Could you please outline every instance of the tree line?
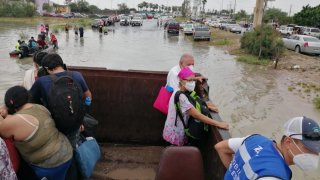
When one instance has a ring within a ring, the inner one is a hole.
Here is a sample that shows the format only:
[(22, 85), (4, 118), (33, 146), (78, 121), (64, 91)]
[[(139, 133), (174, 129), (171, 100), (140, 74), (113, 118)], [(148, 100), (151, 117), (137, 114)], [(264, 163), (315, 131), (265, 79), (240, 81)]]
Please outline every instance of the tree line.
[(165, 12), (169, 12), (173, 11), (173, 12), (177, 11), (181, 11), (181, 7), (179, 6), (166, 6), (162, 4), (161, 5), (157, 4), (149, 3), (145, 1), (144, 1), (138, 4), (138, 11), (156, 11)]

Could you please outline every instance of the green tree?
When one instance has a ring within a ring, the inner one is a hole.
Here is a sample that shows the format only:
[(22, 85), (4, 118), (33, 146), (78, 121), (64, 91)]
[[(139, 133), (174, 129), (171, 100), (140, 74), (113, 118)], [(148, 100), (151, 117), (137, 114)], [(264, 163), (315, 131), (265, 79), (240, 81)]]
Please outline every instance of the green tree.
[(268, 25), (262, 25), (264, 26), (259, 26), (255, 28), (255, 30), (251, 32), (245, 33), (241, 39), (241, 48), (245, 49), (247, 52), (253, 55), (259, 56), (259, 58), (275, 58), (281, 55), (284, 50), (284, 47), (282, 39), (280, 33), (274, 30), (272, 26)]
[(89, 12), (92, 13), (100, 13), (101, 11), (98, 7), (94, 5), (91, 5), (87, 8), (89, 8)]
[(248, 15), (246, 11), (244, 10), (240, 10), (239, 12), (235, 14), (235, 18), (237, 21), (241, 20), (249, 18), (248, 17)]
[(83, 12), (88, 13), (90, 11), (89, 7), (89, 3), (87, 1), (83, 0), (82, 0), (80, 1), (79, 1), (77, 5), (78, 5), (78, 8), (79, 12)]
[(207, 0), (202, 0), (202, 7), (203, 5), (202, 9), (204, 13), (205, 11), (205, 6), (207, 2)]
[(48, 4), (49, 3), (44, 3), (43, 6), (43, 10), (44, 10), (48, 12), (52, 12), (53, 11), (53, 7)]
[(119, 12), (124, 14), (129, 13), (129, 9), (126, 3), (122, 3), (118, 4), (118, 6)]
[(71, 12), (79, 12), (78, 4), (76, 3), (70, 3), (69, 5)]
[(315, 26), (320, 27), (320, 5), (319, 5), (315, 7), (311, 7), (308, 5), (306, 6), (304, 6), (302, 10), (294, 15), (293, 18), (294, 23), (299, 24), (297, 25), (310, 26)]
[(143, 8), (145, 6), (141, 3), (139, 3), (138, 5), (138, 9), (140, 12)]
[(263, 18), (263, 22), (277, 22), (281, 24), (287, 24), (288, 22), (288, 18), (287, 13), (280, 10), (280, 9), (275, 8), (271, 8), (267, 10), (266, 10)]

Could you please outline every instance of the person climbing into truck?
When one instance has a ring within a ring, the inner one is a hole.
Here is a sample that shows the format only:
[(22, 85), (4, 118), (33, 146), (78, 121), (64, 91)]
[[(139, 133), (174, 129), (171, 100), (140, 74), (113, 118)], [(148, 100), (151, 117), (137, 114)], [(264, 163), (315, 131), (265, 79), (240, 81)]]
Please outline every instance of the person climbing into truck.
[[(178, 76), (180, 80), (179, 85), (179, 89), (174, 92), (171, 97), (169, 103), (169, 108), (168, 113), (163, 132), (163, 139), (174, 145), (181, 146), (189, 144), (191, 145), (198, 146), (206, 132), (204, 132), (209, 130), (208, 126), (210, 125), (215, 126), (219, 128), (227, 129), (230, 127), (227, 123), (215, 120), (208, 115), (208, 111), (213, 109), (212, 105), (202, 102), (197, 96), (194, 91), (195, 87), (195, 82), (193, 79), (195, 75), (189, 67), (185, 67), (179, 72)], [(199, 131), (199, 133), (194, 131), (193, 130)], [(202, 108), (198, 106), (203, 106)]]

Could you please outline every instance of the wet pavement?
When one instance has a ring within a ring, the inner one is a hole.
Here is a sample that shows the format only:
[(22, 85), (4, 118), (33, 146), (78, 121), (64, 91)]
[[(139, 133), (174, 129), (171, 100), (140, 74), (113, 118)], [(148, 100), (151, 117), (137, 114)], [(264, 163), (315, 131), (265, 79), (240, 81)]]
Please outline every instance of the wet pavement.
[[(154, 20), (145, 20), (142, 27), (124, 27), (116, 25), (114, 31), (106, 35), (101, 35), (96, 31), (85, 28), (84, 39), (77, 38), (71, 30), (68, 34), (61, 32), (56, 35), (59, 43), (59, 53), (67, 65), (99, 67), (105, 67), (109, 69), (119, 69), (124, 70), (128, 69), (143, 70), (166, 71), (178, 64), (179, 58), (185, 51), (194, 55), (196, 61), (195, 70), (209, 78), (210, 92), (210, 98), (219, 106), (221, 117), (231, 124), (231, 132), (233, 137), (256, 133), (260, 133), (280, 141), (282, 125), (285, 121), (292, 117), (304, 115), (319, 120), (320, 112), (316, 110), (312, 104), (305, 99), (288, 92), (288, 84), (290, 80), (285, 73), (279, 71), (267, 70), (263, 67), (249, 65), (237, 62), (234, 57), (223, 51), (208, 45), (207, 42), (191, 42), (181, 34), (177, 36), (170, 36), (165, 33), (162, 28), (159, 28)], [(8, 53), (13, 50), (20, 32), (31, 34), (36, 37), (37, 26), (14, 25), (15, 24), (0, 24), (0, 62), (2, 66), (0, 73), (0, 101), (2, 102), (6, 89), (17, 84), (21, 84), (25, 70), (31, 67), (32, 63), (31, 58), (21, 59), (10, 59)], [(320, 179), (320, 173), (310, 173), (306, 174), (294, 167), (294, 179)]]

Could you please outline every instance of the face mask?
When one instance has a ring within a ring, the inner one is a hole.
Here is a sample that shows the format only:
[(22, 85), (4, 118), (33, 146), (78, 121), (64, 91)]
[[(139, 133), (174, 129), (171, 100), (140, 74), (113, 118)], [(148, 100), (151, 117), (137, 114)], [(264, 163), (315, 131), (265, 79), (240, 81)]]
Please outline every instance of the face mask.
[(190, 92), (194, 91), (195, 87), (195, 81), (189, 81), (191, 82), (186, 82), (186, 84), (184, 85), (186, 89)]
[(188, 66), (191, 71), (194, 72), (194, 66), (192, 65), (190, 65)]
[(303, 154), (294, 155), (290, 149), (289, 148), (290, 153), (294, 156), (293, 159), (293, 161), (295, 164), (296, 165), (303, 170), (307, 171), (309, 170), (313, 170), (317, 169), (318, 165), (319, 156), (317, 155), (306, 153), (305, 153), (298, 147), (294, 141), (293, 141), (295, 145), (299, 150)]

